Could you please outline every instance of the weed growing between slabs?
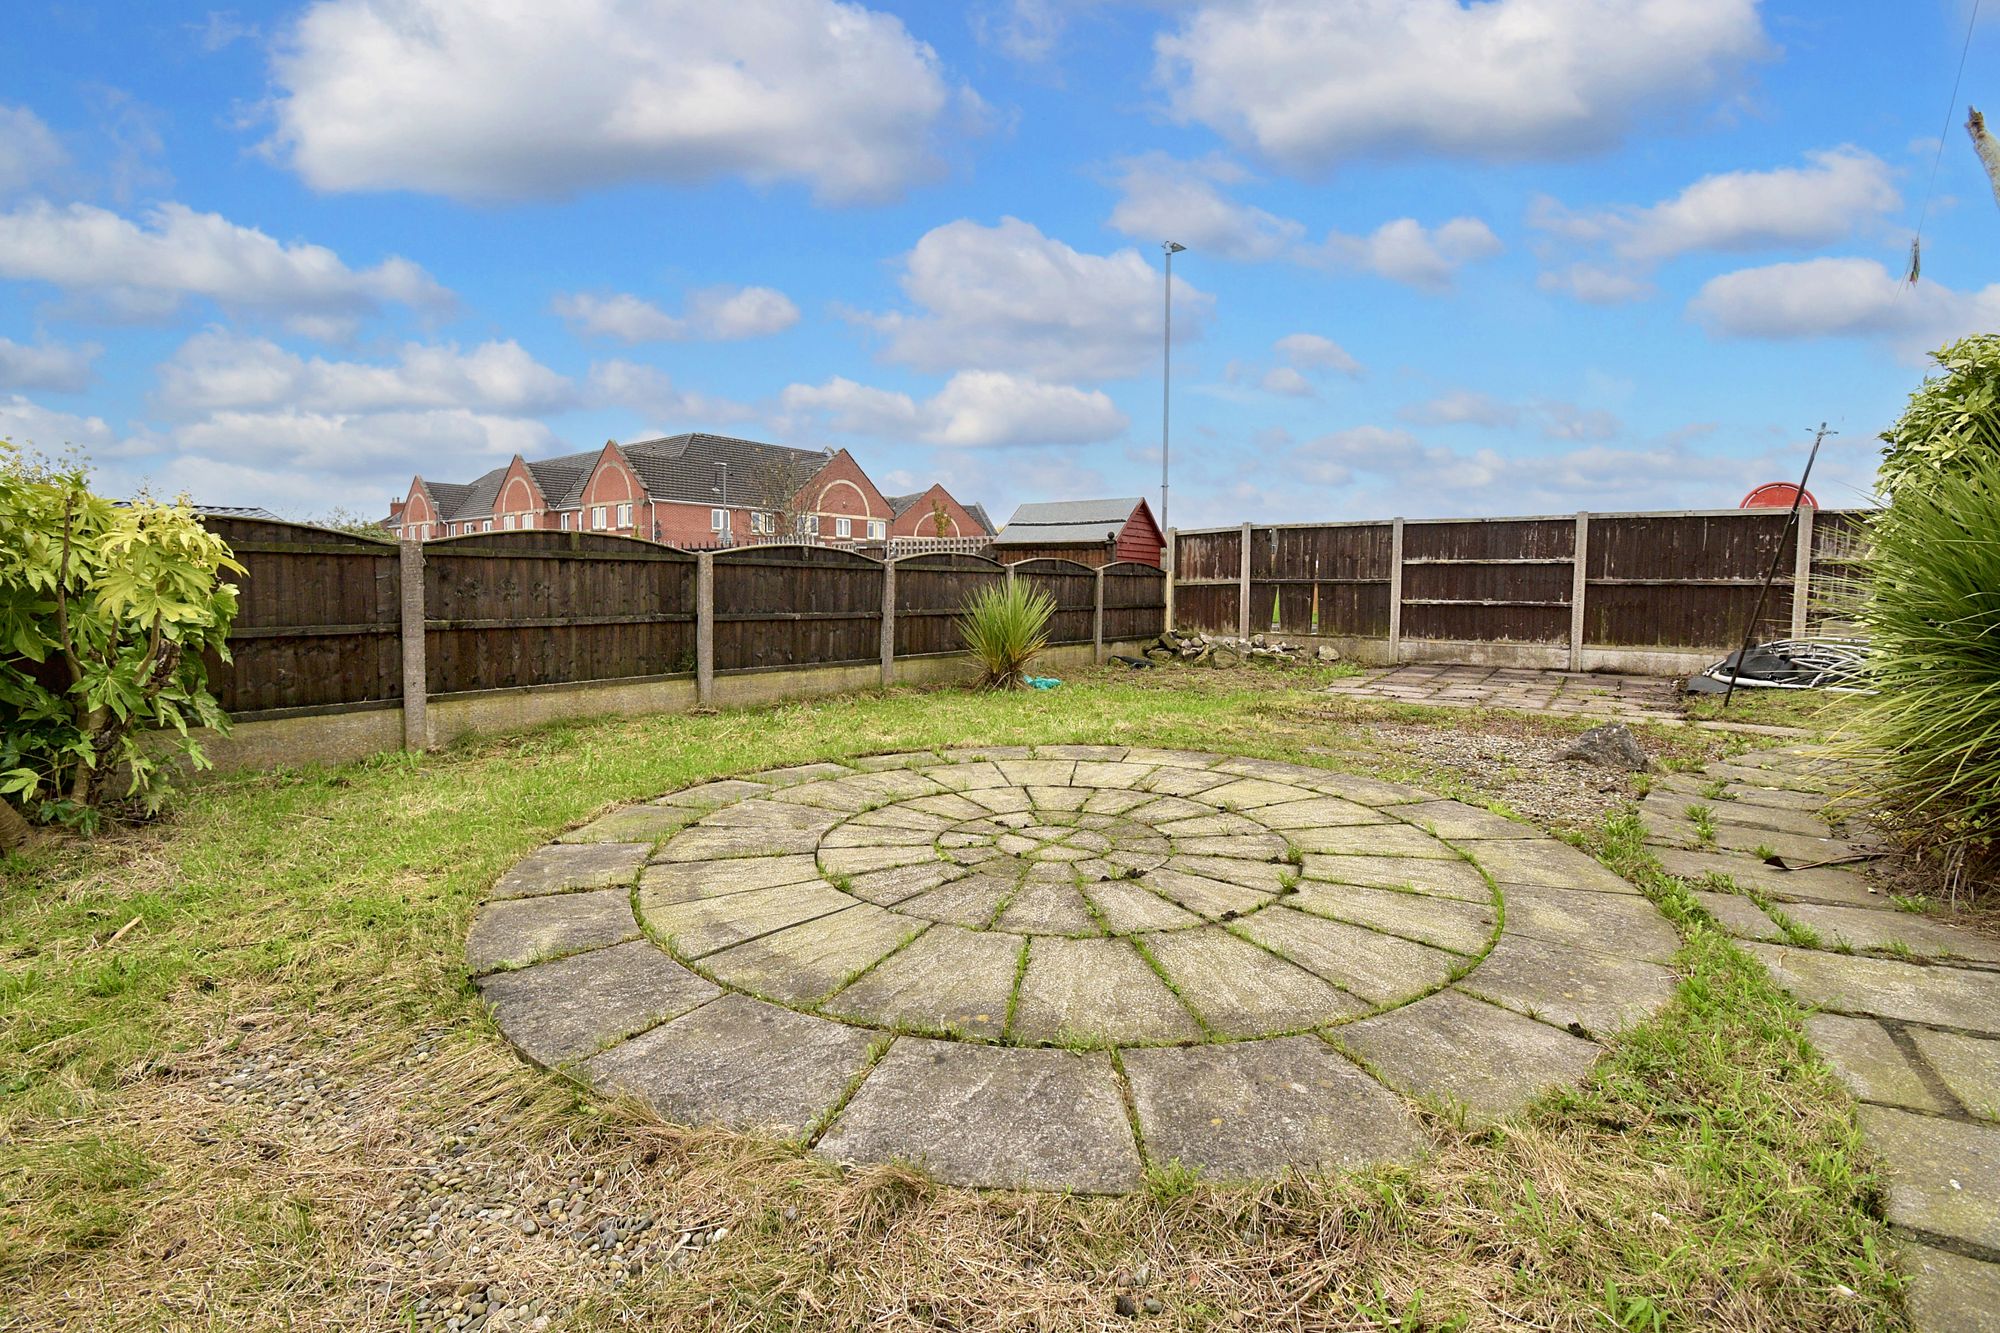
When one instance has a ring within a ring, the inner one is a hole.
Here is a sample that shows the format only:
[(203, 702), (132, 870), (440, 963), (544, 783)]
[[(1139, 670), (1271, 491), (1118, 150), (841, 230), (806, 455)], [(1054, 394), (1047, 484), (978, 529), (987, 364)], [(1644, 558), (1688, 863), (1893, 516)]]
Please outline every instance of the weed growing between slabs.
[[(1281, 680), (1137, 684), (1104, 672), (1045, 696), (897, 692), (753, 711), (568, 726), (412, 758), (229, 781), (192, 793), (168, 823), (4, 864), (0, 901), (0, 1326), (366, 1328), (437, 1321), (477, 1278), (561, 1328), (1103, 1327), (1121, 1293), (1156, 1327), (1653, 1328), (1883, 1328), (1902, 1320), (1874, 1194), (1845, 1097), (1803, 1042), (1798, 1010), (1647, 856), (1629, 816), (1605, 821), (1586, 843), (1640, 885), (1682, 931), (1680, 995), (1660, 1019), (1618, 1040), (1590, 1083), (1496, 1128), (1425, 1110), (1435, 1152), (1414, 1168), (1231, 1188), (1161, 1168), (1134, 1197), (1090, 1200), (952, 1191), (894, 1165), (844, 1176), (783, 1143), (658, 1125), (524, 1064), (497, 1037), (463, 976), (462, 939), (477, 892), (529, 849), (603, 808), (717, 775), (876, 750), (1058, 741), (1223, 749), (1378, 774), (1454, 795), (1473, 781), (1373, 739), (1369, 713), (1297, 720), (1319, 700)], [(551, 1218), (550, 1203), (583, 1199), (698, 1240), (620, 1280)], [(1488, 720), (1454, 711), (1435, 726), (1476, 729)], [(491, 1216), (464, 1218), (442, 1200), (473, 1200)]]

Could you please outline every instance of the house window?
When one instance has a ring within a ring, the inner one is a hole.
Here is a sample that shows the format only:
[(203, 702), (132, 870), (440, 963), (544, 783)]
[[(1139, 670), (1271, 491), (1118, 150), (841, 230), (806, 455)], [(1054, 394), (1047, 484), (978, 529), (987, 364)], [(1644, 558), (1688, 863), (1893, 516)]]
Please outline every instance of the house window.
[(493, 520), (487, 519), (482, 521), (481, 526), (482, 531), (493, 531)]
[(881, 520), (870, 520), (867, 524), (867, 535), (870, 540), (882, 540), (886, 534), (886, 522)]
[(559, 516), (560, 529), (567, 532), (570, 528), (570, 514), (566, 511), (562, 511)]
[(846, 517), (837, 517), (836, 522), (835, 536), (841, 538), (847, 538), (852, 536), (852, 521)]
[(516, 516), (512, 514), (503, 515), (502, 524), (503, 530), (514, 530), (516, 527)]
[(594, 506), (592, 510), (592, 518), (591, 525), (593, 530), (601, 530), (606, 527), (607, 511), (606, 506)]
[(711, 530), (717, 532), (726, 532), (730, 530), (730, 511), (721, 508), (711, 509)]
[(622, 529), (631, 527), (633, 523), (633, 505), (629, 503), (624, 503), (617, 506), (616, 526)]

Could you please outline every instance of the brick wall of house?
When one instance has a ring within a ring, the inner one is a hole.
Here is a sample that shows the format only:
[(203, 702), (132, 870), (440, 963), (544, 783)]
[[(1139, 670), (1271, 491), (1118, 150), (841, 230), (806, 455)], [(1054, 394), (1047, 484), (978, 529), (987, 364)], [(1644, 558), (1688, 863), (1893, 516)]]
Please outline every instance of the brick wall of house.
[(943, 503), (949, 522), (947, 529), (942, 535), (946, 537), (972, 537), (988, 535), (975, 518), (940, 485), (933, 485), (925, 494), (892, 522), (889, 531), (891, 536), (934, 538), (939, 536), (934, 519), (934, 505)]
[(442, 535), (441, 530), (436, 527), (436, 511), (420, 484), (414, 481), (402, 511), (403, 526), (401, 535), (418, 540), (423, 540)]
[[(582, 530), (627, 535), (649, 535), (649, 504), (644, 487), (619, 449), (614, 444), (607, 444), (600, 454), (580, 496)], [(620, 525), (618, 507), (621, 503), (634, 506), (629, 522)], [(595, 509), (604, 508), (603, 527), (595, 526)]]
[(513, 516), (515, 529), (548, 527), (546, 502), (522, 458), (517, 454), (510, 464), (495, 498), (493, 513), (495, 531), (507, 529), (506, 519)]
[(815, 513), (821, 516), (820, 535), (825, 538), (838, 538), (837, 520), (842, 517), (850, 519), (852, 539), (866, 539), (868, 519), (887, 521), (892, 517), (890, 504), (845, 449), (837, 452), (802, 489), (796, 508), (802, 513)]

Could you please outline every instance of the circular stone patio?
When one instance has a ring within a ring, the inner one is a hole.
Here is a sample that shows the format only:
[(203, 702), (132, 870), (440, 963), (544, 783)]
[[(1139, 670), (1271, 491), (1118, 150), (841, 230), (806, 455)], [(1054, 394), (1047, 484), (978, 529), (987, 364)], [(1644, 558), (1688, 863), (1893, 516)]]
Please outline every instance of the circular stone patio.
[(1491, 1118), (1585, 1072), (1601, 1050), (1595, 1039), (1649, 1015), (1669, 998), (1675, 933), (1633, 887), (1574, 849), (1490, 812), (1371, 778), (1248, 758), (1123, 747), (1045, 746), (888, 755), (750, 774), (619, 809), (525, 858), (496, 883), (467, 937), (468, 961), (503, 1033), (530, 1059), (646, 1101), (666, 1119), (779, 1134), (840, 1162), (919, 1161), (946, 1183), (1112, 1192), (1135, 1188), (1146, 1164), (1177, 1160), (1217, 1179), (1273, 1176), (1288, 1166), (1349, 1167), (1414, 1157), (1427, 1145), (1408, 1098), (1421, 1095)]

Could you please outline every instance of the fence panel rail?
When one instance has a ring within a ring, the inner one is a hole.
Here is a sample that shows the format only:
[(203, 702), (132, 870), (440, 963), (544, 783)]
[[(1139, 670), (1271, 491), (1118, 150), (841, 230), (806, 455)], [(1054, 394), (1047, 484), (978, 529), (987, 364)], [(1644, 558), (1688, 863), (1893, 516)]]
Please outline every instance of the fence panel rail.
[(955, 624), (967, 601), (981, 589), (1005, 583), (1005, 568), (999, 562), (969, 554), (935, 553), (907, 557), (894, 562), (896, 588), (895, 655), (908, 656), (953, 652), (963, 648)]
[(1159, 567), (1137, 562), (1114, 562), (1103, 567), (1104, 601), (1102, 636), (1105, 643), (1156, 639), (1164, 628), (1166, 574)]
[(883, 564), (869, 557), (831, 547), (800, 545), (765, 545), (714, 554), (714, 661), (717, 672), (764, 668), (879, 660), (883, 599)]
[(1056, 608), (1050, 622), (1048, 640), (1052, 644), (1090, 643), (1094, 638), (1093, 624), (1096, 602), (1096, 574), (1093, 567), (1066, 559), (1038, 558), (1013, 563), (1011, 567), (1016, 578), (1030, 583), (1052, 597)]

